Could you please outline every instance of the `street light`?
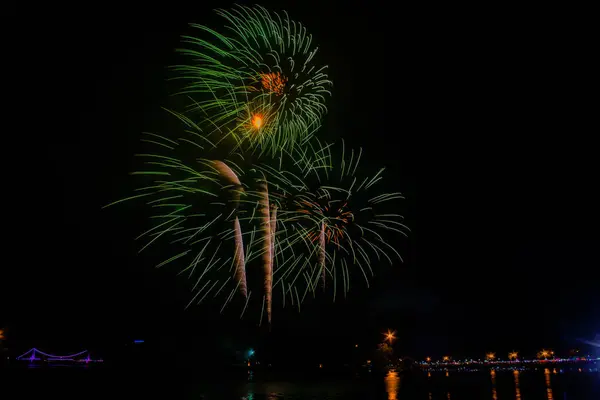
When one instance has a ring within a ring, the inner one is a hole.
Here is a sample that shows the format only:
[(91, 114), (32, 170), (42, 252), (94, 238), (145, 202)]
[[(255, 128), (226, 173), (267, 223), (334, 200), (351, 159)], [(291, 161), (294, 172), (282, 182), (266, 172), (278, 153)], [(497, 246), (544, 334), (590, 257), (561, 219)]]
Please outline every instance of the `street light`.
[(540, 359), (546, 359), (550, 356), (551, 352), (547, 350), (544, 349), (540, 351), (537, 356)]
[(389, 341), (390, 343), (390, 344), (396, 339), (395, 335), (396, 331), (392, 331), (388, 329), (388, 332), (386, 333), (384, 333), (385, 339), (385, 341)]

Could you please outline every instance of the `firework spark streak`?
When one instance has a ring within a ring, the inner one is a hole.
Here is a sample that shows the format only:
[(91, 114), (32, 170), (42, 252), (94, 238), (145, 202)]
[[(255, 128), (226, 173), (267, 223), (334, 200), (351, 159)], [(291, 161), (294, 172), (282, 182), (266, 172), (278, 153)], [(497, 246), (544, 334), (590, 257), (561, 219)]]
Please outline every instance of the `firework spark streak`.
[(326, 280), (325, 258), (326, 256), (325, 251), (326, 251), (325, 228), (325, 221), (321, 222), (321, 227), (319, 237), (319, 265), (321, 269), (322, 282), (323, 288), (325, 288)]
[(363, 152), (351, 150), (348, 155), (342, 143), (342, 157), (337, 163), (333, 163), (334, 158), (331, 154), (331, 146), (315, 146), (311, 160), (307, 161), (307, 153), (289, 153), (288, 159), (303, 161), (293, 163), (295, 172), (281, 170), (264, 165), (255, 167), (265, 172), (271, 188), (271, 202), (279, 205), (278, 223), (285, 227), (286, 234), (278, 237), (276, 254), (285, 254), (282, 258), (284, 262), (274, 268), (276, 279), (274, 286), (283, 284), (293, 301), (297, 288), (304, 287), (303, 300), (309, 292), (314, 293), (320, 279), (324, 288), (328, 275), (333, 279), (333, 295), (335, 299), (338, 284), (336, 279), (341, 279), (344, 295), (349, 290), (351, 269), (355, 268), (360, 271), (368, 285), (368, 276), (373, 274), (372, 261), (385, 259), (393, 265), (392, 256), (402, 261), (400, 254), (387, 240), (391, 233), (405, 235), (408, 230), (400, 214), (383, 210), (388, 203), (393, 211), (396, 207), (393, 202), (404, 197), (399, 193), (378, 193), (377, 188), (382, 180), (383, 168), (371, 177), (359, 177), (356, 172)]
[(268, 323), (271, 323), (272, 301), (272, 284), (273, 270), (272, 243), (273, 237), (271, 231), (270, 209), (269, 200), (268, 185), (266, 179), (262, 178), (259, 182), (259, 190), (261, 194), (259, 209), (262, 217), (261, 227), (263, 234), (263, 257), (264, 279), (264, 285)]
[[(239, 219), (236, 215), (234, 222), (234, 229), (235, 251), (234, 257), (235, 261), (236, 280), (239, 286), (240, 292), (244, 297), (247, 297), (247, 287), (245, 267), (244, 253), (242, 233)], [(229, 190), (233, 192), (234, 206), (237, 209), (239, 202), (242, 189), (242, 185), (238, 177), (231, 168), (221, 161), (217, 160), (212, 162), (214, 167), (232, 188)]]
[(245, 269), (244, 254), (242, 235), (241, 229), (238, 217), (236, 217), (234, 222), (235, 240), (235, 251), (236, 273), (236, 278), (239, 283), (240, 291), (245, 298), (247, 295), (247, 286)]
[[(137, 237), (147, 239), (140, 252), (159, 241), (168, 244), (173, 253), (156, 267), (174, 264), (182, 265), (179, 273), (193, 281), (191, 304), (200, 303), (209, 296), (225, 298), (221, 311), (241, 294), (244, 301), (242, 314), (261, 303), (261, 323), (265, 309), (270, 325), (273, 311), (273, 290), (281, 290), (284, 307), (287, 299), (298, 310), (309, 292), (314, 295), (320, 281), (324, 291), (333, 291), (334, 301), (339, 287), (347, 294), (353, 273), (360, 271), (368, 286), (374, 260), (402, 258), (389, 240), (392, 233), (404, 234), (408, 229), (394, 210), (394, 201), (402, 198), (400, 193), (381, 193), (382, 169), (371, 177), (360, 176), (364, 170), (357, 170), (363, 150), (347, 152), (342, 143), (340, 160), (332, 156), (333, 145), (323, 145), (315, 135), (327, 110), (325, 105), (332, 84), (327, 75), (327, 66), (319, 64), (317, 47), (303, 25), (259, 6), (236, 6), (230, 10), (216, 10), (225, 25), (215, 29), (193, 24), (197, 36), (184, 36), (185, 48), (180, 50), (187, 62), (173, 67), (175, 78), (184, 83), (179, 94), (187, 102), (184, 110), (167, 110), (185, 125), (184, 134), (174, 139), (146, 132), (143, 141), (159, 151), (137, 154), (144, 162), (144, 169), (131, 173), (145, 180), (133, 195), (110, 204), (143, 199), (152, 212), (150, 228)], [(251, 296), (255, 280), (253, 270), (262, 276), (263, 296)]]
[(235, 145), (273, 154), (284, 148), (289, 149), (306, 141), (320, 126), (322, 117), (326, 112), (325, 100), (330, 94), (331, 82), (326, 74), (327, 66), (317, 64), (318, 48), (314, 44), (311, 36), (303, 25), (288, 18), (285, 12), (283, 17), (260, 6), (236, 6), (230, 10), (215, 10), (226, 24), (225, 29), (214, 29), (192, 23), (193, 28), (197, 29), (199, 37), (184, 36), (185, 49), (179, 50), (190, 63), (173, 66), (177, 78), (185, 82), (180, 93), (192, 100), (185, 114), (190, 116), (197, 115), (207, 123), (203, 125), (204, 130), (219, 143), (231, 137)]
[(275, 256), (275, 235), (276, 231), (277, 215), (277, 205), (271, 205), (270, 229), (271, 239), (271, 252), (270, 250), (271, 261), (274, 262)]
[(222, 177), (232, 186), (232, 191), (234, 192), (234, 196), (236, 204), (236, 206), (239, 201), (240, 195), (240, 191), (242, 191), (242, 185), (238, 177), (229, 166), (227, 166), (224, 162), (217, 160), (213, 160), (212, 162), (214, 166), (215, 170), (217, 170)]

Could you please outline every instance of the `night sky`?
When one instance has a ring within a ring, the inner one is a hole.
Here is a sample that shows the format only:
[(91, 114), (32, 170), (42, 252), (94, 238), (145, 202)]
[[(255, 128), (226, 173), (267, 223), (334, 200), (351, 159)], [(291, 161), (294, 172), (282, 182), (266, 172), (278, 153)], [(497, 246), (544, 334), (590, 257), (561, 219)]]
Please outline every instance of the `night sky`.
[(165, 347), (184, 353), (189, 343), (227, 342), (298, 349), (298, 357), (313, 357), (325, 348), (341, 353), (355, 343), (372, 349), (389, 327), (398, 331), (397, 353), (419, 356), (481, 356), (485, 351), (533, 353), (543, 347), (570, 348), (578, 337), (592, 338), (600, 329), (598, 274), (600, 262), (597, 123), (594, 102), (599, 89), (592, 82), (592, 57), (585, 23), (575, 23), (566, 15), (559, 20), (544, 17), (543, 10), (469, 10), (415, 9), (392, 10), (369, 1), (353, 7), (326, 7), (323, 2), (297, 2), (297, 6), (283, 6), (292, 18), (303, 21), (315, 36), (335, 86), (322, 131), (325, 136), (344, 138), (351, 146), (364, 146), (366, 162), (387, 167), (386, 188), (407, 195), (400, 209), (412, 231), (408, 239), (397, 239), (406, 262), (379, 266), (370, 291), (358, 279), (347, 300), (333, 304), (327, 299), (306, 302), (300, 315), (293, 309), (275, 310), (271, 333), (250, 317), (240, 322), (238, 310), (220, 315), (215, 304), (183, 310), (190, 296), (185, 282), (174, 277), (174, 270), (153, 270), (156, 261), (136, 254), (139, 245), (133, 241), (145, 216), (142, 204), (101, 211), (101, 206), (131, 193), (135, 154), (142, 131), (168, 132), (169, 120), (160, 109), (168, 100), (167, 67), (178, 60), (174, 51), (189, 22), (218, 24), (210, 11), (217, 3), (191, 9), (172, 3), (130, 10), (101, 5), (89, 10), (64, 9), (8, 10), (13, 30), (4, 69), (3, 167), (4, 255), (2, 264), (0, 322), (10, 328), (15, 347), (39, 344), (48, 346), (112, 348), (136, 338), (158, 341)]

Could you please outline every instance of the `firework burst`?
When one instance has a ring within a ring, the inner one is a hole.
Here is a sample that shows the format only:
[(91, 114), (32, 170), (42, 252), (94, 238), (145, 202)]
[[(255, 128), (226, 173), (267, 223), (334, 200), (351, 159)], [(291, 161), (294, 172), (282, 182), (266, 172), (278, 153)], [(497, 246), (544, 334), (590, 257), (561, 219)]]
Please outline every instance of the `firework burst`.
[(316, 64), (317, 47), (303, 25), (288, 18), (287, 13), (281, 15), (271, 12), (260, 6), (237, 6), (230, 10), (215, 11), (226, 23), (225, 29), (219, 31), (200, 25), (192, 24), (200, 33), (200, 37), (184, 36), (186, 48), (179, 51), (191, 62), (173, 67), (177, 77), (185, 82), (181, 93), (192, 99), (186, 115), (200, 115), (199, 119), (208, 122), (202, 129), (217, 142), (221, 142), (230, 138), (234, 148), (252, 149), (261, 153), (276, 154), (282, 149), (290, 149), (308, 139), (320, 127), (322, 117), (326, 112), (325, 100), (330, 94), (331, 82), (326, 74), (327, 66)]
[[(308, 293), (314, 293), (319, 285), (325, 287), (329, 284), (332, 288), (334, 299), (340, 287), (345, 295), (350, 287), (351, 275), (359, 270), (368, 285), (373, 272), (372, 263), (384, 260), (393, 265), (393, 259), (403, 260), (394, 246), (389, 243), (389, 239), (397, 234), (404, 235), (409, 231), (397, 209), (397, 201), (404, 198), (400, 193), (381, 193), (379, 188), (382, 183), (384, 168), (369, 177), (357, 175), (362, 150), (347, 152), (342, 143), (342, 154), (338, 161), (331, 154), (331, 146), (317, 146), (304, 153), (298, 152), (288, 155), (289, 160), (297, 160), (292, 163), (294, 172), (265, 164), (255, 167), (264, 172), (270, 184), (272, 202), (278, 206), (277, 230), (275, 249), (274, 287), (281, 286), (284, 296), (289, 295), (298, 302), (302, 302)], [(296, 291), (301, 288), (301, 297)]]
[[(273, 303), (280, 298), (283, 306), (288, 302), (299, 308), (309, 292), (315, 294), (317, 287), (331, 288), (334, 298), (340, 289), (346, 294), (350, 287), (352, 275), (359, 271), (367, 283), (373, 272), (372, 264), (378, 260), (401, 259), (400, 254), (388, 241), (390, 232), (404, 234), (408, 230), (397, 213), (384, 211), (387, 205), (396, 210), (395, 200), (403, 198), (400, 193), (379, 193), (378, 188), (382, 180), (383, 168), (371, 177), (357, 177), (362, 151), (346, 151), (343, 145), (341, 158), (337, 162), (331, 154), (331, 146), (323, 146), (316, 141), (292, 152), (281, 152), (278, 157), (254, 159), (237, 151), (221, 161), (209, 156), (217, 151), (213, 147), (204, 148), (198, 143), (209, 143), (197, 131), (188, 131), (188, 135), (174, 140), (154, 134), (147, 134), (150, 143), (160, 149), (160, 153), (139, 154), (148, 168), (134, 173), (151, 178), (148, 184), (139, 188), (137, 194), (120, 201), (145, 198), (152, 212), (152, 227), (138, 237), (148, 239), (142, 250), (158, 240), (168, 243), (174, 255), (159, 263), (159, 267), (176, 262), (193, 283), (193, 297), (189, 304), (202, 302), (209, 295), (224, 298), (222, 310), (234, 300), (237, 290), (243, 300), (242, 316), (248, 307), (253, 288), (262, 295), (255, 298), (267, 318), (271, 322)], [(191, 142), (208, 158), (194, 158), (189, 151)]]

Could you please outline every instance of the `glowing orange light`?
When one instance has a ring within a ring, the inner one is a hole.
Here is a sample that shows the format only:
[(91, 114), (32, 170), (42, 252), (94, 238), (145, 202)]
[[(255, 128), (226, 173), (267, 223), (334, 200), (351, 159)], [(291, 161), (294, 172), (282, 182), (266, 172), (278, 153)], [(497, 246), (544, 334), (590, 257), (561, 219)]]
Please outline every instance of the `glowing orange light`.
[(385, 339), (385, 341), (389, 341), (390, 343), (397, 338), (395, 336), (396, 331), (387, 330), (389, 331), (386, 333), (384, 333)]
[(398, 400), (398, 397), (397, 397), (400, 384), (400, 379), (397, 372), (393, 371), (389, 371), (386, 377), (385, 376), (386, 391), (388, 394), (388, 400)]
[(4, 330), (0, 329), (0, 340), (1, 340), (5, 339), (4, 334)]
[(254, 128), (258, 130), (263, 126), (264, 122), (263, 116), (260, 114), (256, 114), (252, 116), (251, 123)]
[(431, 362), (431, 358), (429, 357), (427, 357), (426, 360), (426, 362)]
[(516, 360), (518, 357), (518, 353), (516, 352), (512, 352), (508, 354), (509, 361), (510, 360)]
[(539, 352), (537, 356), (538, 356), (539, 359), (545, 359), (549, 357), (552, 353), (552, 352), (547, 350), (543, 350)]
[(278, 72), (272, 72), (270, 73), (261, 74), (261, 83), (264, 89), (275, 94), (282, 95), (287, 81), (287, 78)]
[(446, 362), (450, 361), (450, 357), (448, 356), (444, 356), (443, 359), (444, 362)]
[(487, 354), (486, 357), (489, 360), (494, 360), (496, 358), (495, 353), (491, 352)]
[(319, 368), (323, 368), (323, 364), (319, 364)]

